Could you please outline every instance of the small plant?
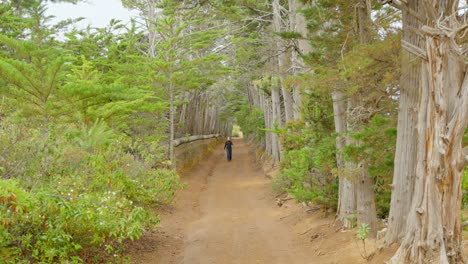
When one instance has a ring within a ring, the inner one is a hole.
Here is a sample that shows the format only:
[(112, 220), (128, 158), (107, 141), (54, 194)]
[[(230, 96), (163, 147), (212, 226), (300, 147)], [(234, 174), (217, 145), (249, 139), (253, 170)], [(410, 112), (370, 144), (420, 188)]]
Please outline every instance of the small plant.
[(462, 206), (467, 209), (468, 209), (468, 169), (465, 169), (462, 174), (462, 188), (463, 192), (462, 201)]
[(365, 241), (369, 234), (370, 230), (370, 228), (368, 224), (366, 223), (362, 223), (359, 227), (356, 236), (357, 238), (362, 241), (364, 254), (361, 254), (362, 257), (367, 260), (370, 256), (367, 254), (366, 249)]
[(348, 215), (347, 217), (346, 215), (346, 219), (351, 223), (351, 228), (357, 227), (357, 211), (352, 212), (354, 213)]

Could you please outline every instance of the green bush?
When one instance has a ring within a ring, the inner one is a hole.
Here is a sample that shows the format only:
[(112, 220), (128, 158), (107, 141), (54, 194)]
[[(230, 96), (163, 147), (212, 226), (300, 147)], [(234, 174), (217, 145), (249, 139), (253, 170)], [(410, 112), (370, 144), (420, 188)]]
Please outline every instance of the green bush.
[[(89, 128), (74, 127), (70, 128), (50, 126), (46, 128), (26, 129), (21, 126), (0, 126), (0, 155), (0, 244), (0, 263), (95, 263), (119, 257), (126, 239), (138, 239), (146, 228), (153, 228), (159, 220), (158, 216), (149, 210), (155, 205), (172, 202), (175, 191), (182, 186), (175, 171), (155, 168), (154, 163), (143, 152), (136, 155), (130, 151), (130, 140), (115, 133), (103, 123), (98, 122)], [(14, 144), (15, 148), (4, 147)]]
[(335, 151), (335, 138), (333, 134), (329, 136), (321, 137), (317, 137), (313, 130), (296, 123), (288, 126), (286, 130), (281, 132), (283, 142), (287, 151), (284, 152), (283, 159), (281, 163), (281, 174), (273, 181), (274, 189), (278, 191), (286, 191), (291, 194), (300, 201), (312, 201), (323, 205), (329, 208), (336, 208), (338, 188), (337, 180), (332, 174), (332, 169), (336, 166)]
[(263, 113), (260, 109), (246, 105), (241, 105), (239, 111), (237, 111), (235, 115), (238, 125), (241, 127), (245, 137), (252, 139), (258, 142), (265, 138), (265, 133), (263, 129), (264, 125), (264, 118)]
[(89, 252), (105, 252), (109, 254), (115, 254), (118, 250), (113, 246), (121, 242), (125, 239), (136, 239), (141, 236), (148, 213), (141, 207), (132, 206), (132, 202), (110, 192), (104, 198), (100, 195), (83, 193), (76, 195), (71, 191), (65, 195), (53, 189), (45, 189), (36, 193), (28, 192), (20, 188), (15, 180), (0, 180), (1, 193), (0, 200), (3, 201), (0, 207), (0, 215), (3, 220), (2, 227), (2, 237), (1, 252), (11, 252), (4, 257), (4, 261), (13, 263), (27, 259), (34, 262), (50, 263), (66, 261), (81, 262), (80, 254), (85, 250)]
[(281, 162), (281, 173), (274, 181), (274, 188), (277, 190), (286, 191), (291, 194), (300, 201), (312, 201), (320, 204), (328, 208), (336, 209), (337, 205), (338, 189), (338, 183), (337, 178), (333, 176), (332, 172), (336, 167), (336, 161), (335, 136), (333, 124), (333, 114), (328, 96), (323, 96), (316, 93), (307, 93), (304, 97), (304, 108), (302, 109), (303, 119), (288, 122), (285, 127), (278, 129), (277, 133), (280, 135), (283, 151), (283, 158)]

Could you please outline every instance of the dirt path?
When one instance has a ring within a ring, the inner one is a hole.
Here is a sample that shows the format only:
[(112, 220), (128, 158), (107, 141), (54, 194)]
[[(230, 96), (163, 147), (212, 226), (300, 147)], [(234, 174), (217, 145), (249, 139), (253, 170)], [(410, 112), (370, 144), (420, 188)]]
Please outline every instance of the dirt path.
[[(266, 178), (260, 168), (256, 167), (253, 156), (249, 151), (249, 146), (241, 140), (234, 140), (233, 160), (227, 163), (222, 144), (218, 146), (204, 161), (187, 174), (182, 176), (182, 181), (187, 183), (187, 187), (177, 193), (175, 205), (157, 209), (157, 213), (161, 215), (161, 224), (157, 232), (144, 234), (141, 239), (129, 245), (128, 253), (135, 264), (311, 264), (319, 263), (324, 264), (359, 263), (374, 264), (383, 263), (393, 255), (398, 245), (382, 250), (378, 249), (379, 242), (367, 239), (365, 252), (362, 243), (355, 238), (356, 230), (342, 231), (338, 223), (334, 222), (334, 213), (326, 210), (315, 210), (289, 199), (281, 208), (275, 204), (276, 198), (272, 192), (270, 179)], [(363, 259), (362, 254), (377, 253), (368, 263)], [(465, 242), (465, 252), (468, 252), (468, 241)]]
[(271, 192), (271, 183), (255, 165), (248, 146), (241, 140), (234, 140), (233, 157), (232, 162), (227, 162), (221, 145), (209, 157), (209, 158), (183, 179), (189, 186), (180, 192), (176, 198), (177, 203), (171, 208), (166, 208), (162, 215), (161, 228), (158, 234), (148, 234), (133, 247), (132, 258), (136, 263), (183, 263), (192, 264), (201, 263), (206, 264), (233, 263), (266, 263), (271, 264), (278, 263), (314, 263), (309, 261), (305, 262), (312, 254), (309, 248), (294, 239), (294, 234), (288, 226), (281, 222), (281, 218), (284, 212), (272, 202), (274, 198)]
[[(255, 164), (253, 154), (249, 152), (250, 147), (241, 140), (234, 140), (233, 160), (227, 163), (222, 144), (218, 146), (206, 159), (189, 173), (182, 176), (182, 180), (187, 183), (187, 187), (178, 193), (173, 206), (158, 209), (157, 213), (161, 215), (161, 225), (157, 232), (144, 234), (141, 239), (129, 245), (129, 253), (134, 264), (300, 264), (382, 263), (394, 253), (396, 247), (384, 250), (367, 263), (362, 257), (362, 248), (356, 242), (354, 231), (342, 232), (334, 220), (333, 213), (322, 210), (311, 210), (291, 200), (284, 203), (282, 207), (276, 205), (276, 198), (271, 189), (271, 180), (265, 177), (263, 171)], [(366, 251), (376, 251), (376, 245), (369, 240)]]
[(268, 181), (261, 172), (253, 167), (252, 158), (248, 153), (248, 149), (242, 141), (236, 141), (234, 152), (235, 156), (231, 162), (226, 162), (222, 152), (216, 151), (213, 158), (216, 162), (212, 176), (208, 178), (208, 184), (200, 199), (201, 209), (201, 218), (188, 224), (186, 231), (185, 244), (182, 263), (283, 263), (304, 263), (303, 251), (295, 244), (288, 229), (278, 221), (281, 212), (275, 207), (267, 197), (271, 188)]

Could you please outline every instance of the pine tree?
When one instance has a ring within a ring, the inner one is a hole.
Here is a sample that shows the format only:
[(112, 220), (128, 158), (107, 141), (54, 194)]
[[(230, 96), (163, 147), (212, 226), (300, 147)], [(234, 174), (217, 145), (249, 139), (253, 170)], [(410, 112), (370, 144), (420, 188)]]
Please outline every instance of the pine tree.
[(29, 39), (22, 40), (13, 38), (5, 35), (0, 35), (0, 42), (3, 46), (3, 57), (0, 61), (0, 78), (9, 84), (2, 87), (4, 91), (11, 98), (18, 101), (26, 115), (31, 115), (37, 113), (45, 119), (51, 118), (56, 93), (60, 86), (59, 80), (63, 72), (63, 67), (65, 60), (64, 54), (58, 47), (58, 45), (50, 35), (51, 29), (45, 25), (48, 18), (44, 16), (45, 10), (45, 5), (36, 4), (30, 11), (30, 29), (31, 31)]

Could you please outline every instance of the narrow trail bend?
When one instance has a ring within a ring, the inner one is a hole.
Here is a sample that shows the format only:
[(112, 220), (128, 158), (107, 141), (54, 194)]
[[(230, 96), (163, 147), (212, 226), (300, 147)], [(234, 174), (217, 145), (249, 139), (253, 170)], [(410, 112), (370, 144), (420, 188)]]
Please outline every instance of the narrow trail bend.
[(181, 179), (189, 185), (177, 195), (174, 207), (165, 209), (162, 215), (160, 233), (147, 236), (134, 248), (138, 249), (131, 254), (135, 263), (151, 263), (218, 264), (283, 263), (294, 264), (315, 263), (313, 251), (303, 240), (297, 239), (298, 234), (281, 221), (283, 213), (274, 203), (274, 197), (271, 190), (271, 181), (266, 178), (261, 170), (255, 167), (254, 158), (249, 152), (249, 147), (243, 140), (234, 140), (233, 159), (230, 163), (226, 159), (222, 144), (212, 152), (208, 158)]

